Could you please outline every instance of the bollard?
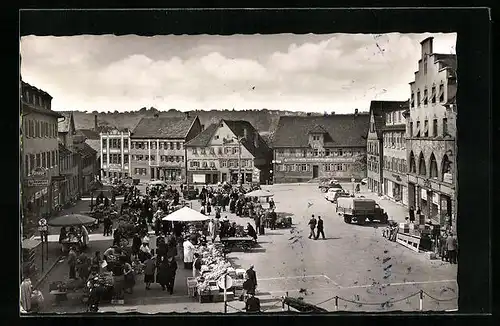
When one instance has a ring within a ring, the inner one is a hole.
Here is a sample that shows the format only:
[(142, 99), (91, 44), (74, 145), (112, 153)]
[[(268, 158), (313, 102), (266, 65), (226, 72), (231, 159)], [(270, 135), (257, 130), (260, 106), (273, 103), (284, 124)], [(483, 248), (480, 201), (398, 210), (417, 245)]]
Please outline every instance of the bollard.
[(419, 306), (419, 310), (422, 311), (423, 311), (423, 290), (420, 290)]
[(224, 313), (227, 314), (227, 303), (225, 300), (224, 305)]
[[(290, 311), (290, 307), (287, 303), (287, 310)], [(288, 292), (286, 292), (286, 297), (284, 298), (288, 298)]]
[(335, 296), (335, 311), (338, 311), (338, 296)]

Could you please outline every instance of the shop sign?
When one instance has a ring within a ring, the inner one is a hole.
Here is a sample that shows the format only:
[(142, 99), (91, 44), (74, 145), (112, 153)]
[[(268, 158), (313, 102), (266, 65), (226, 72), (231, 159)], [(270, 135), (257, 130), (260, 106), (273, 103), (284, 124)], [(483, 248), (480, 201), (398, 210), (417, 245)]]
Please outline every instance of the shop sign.
[(421, 189), (421, 199), (426, 200), (427, 200), (427, 190), (425, 189)]
[(49, 180), (47, 179), (28, 179), (27, 182), (28, 187), (38, 187), (43, 186), (45, 187), (49, 185)]
[(32, 176), (36, 178), (47, 178), (47, 170), (43, 168), (37, 167), (31, 173)]
[(354, 158), (349, 158), (333, 157), (329, 158), (321, 157), (310, 157), (306, 158), (302, 157), (292, 157), (288, 158), (283, 158), (283, 163), (329, 163), (333, 164), (338, 163), (349, 163), (354, 162)]

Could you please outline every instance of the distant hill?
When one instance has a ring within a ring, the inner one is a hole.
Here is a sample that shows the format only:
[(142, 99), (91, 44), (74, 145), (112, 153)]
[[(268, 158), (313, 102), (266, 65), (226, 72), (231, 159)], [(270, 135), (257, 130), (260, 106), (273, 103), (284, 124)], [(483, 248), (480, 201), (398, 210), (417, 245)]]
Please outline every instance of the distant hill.
[[(222, 119), (233, 120), (245, 120), (250, 122), (261, 134), (266, 135), (266, 140), (271, 138), (277, 126), (278, 122), (280, 116), (307, 116), (307, 112), (299, 112), (261, 109), (259, 110), (211, 110), (207, 111), (197, 110), (183, 112), (173, 109), (166, 111), (160, 111), (152, 107), (151, 109), (143, 108), (137, 111), (125, 112), (99, 112), (95, 111), (91, 112), (72, 111), (74, 116), (75, 126), (78, 129), (90, 129), (94, 128), (94, 115), (97, 115), (99, 131), (105, 131), (109, 129), (130, 130), (132, 131), (142, 117), (153, 117), (156, 113), (161, 117), (174, 117), (183, 116), (188, 112), (192, 116), (199, 116), (201, 124), (207, 126)], [(324, 115), (320, 113), (311, 113), (311, 115)]]

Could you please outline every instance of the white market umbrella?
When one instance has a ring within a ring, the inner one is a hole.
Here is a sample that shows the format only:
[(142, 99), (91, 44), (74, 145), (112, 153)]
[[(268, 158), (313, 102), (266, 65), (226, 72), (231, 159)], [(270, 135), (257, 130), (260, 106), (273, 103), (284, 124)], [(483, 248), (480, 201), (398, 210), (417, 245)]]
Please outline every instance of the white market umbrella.
[(156, 181), (152, 181), (148, 184), (153, 185), (165, 185), (166, 183), (164, 181), (160, 180), (154, 180)]
[(205, 221), (210, 219), (210, 217), (202, 214), (199, 212), (188, 207), (184, 207), (164, 217), (162, 220), (171, 221), (184, 222), (201, 221)]
[(255, 190), (245, 194), (246, 197), (271, 197), (275, 195), (266, 190), (261, 190), (261, 189), (259, 190)]

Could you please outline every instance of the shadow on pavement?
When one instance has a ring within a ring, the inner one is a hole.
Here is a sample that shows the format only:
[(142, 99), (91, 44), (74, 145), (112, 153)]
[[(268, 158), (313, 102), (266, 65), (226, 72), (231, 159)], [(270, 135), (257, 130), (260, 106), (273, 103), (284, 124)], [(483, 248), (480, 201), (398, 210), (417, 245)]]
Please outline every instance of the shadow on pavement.
[(361, 225), (358, 224), (358, 226), (363, 227), (372, 227), (374, 228), (385, 227), (389, 224), (388, 223), (376, 222), (365, 222), (365, 224)]

